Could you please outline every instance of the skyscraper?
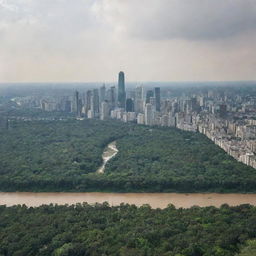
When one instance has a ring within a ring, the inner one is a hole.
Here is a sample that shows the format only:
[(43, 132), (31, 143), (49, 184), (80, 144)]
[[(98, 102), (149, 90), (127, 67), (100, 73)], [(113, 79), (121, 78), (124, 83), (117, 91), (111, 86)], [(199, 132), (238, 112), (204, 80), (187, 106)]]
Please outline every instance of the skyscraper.
[(143, 90), (142, 86), (137, 86), (135, 90), (135, 99), (140, 99), (138, 100), (143, 99)]
[(143, 101), (143, 88), (142, 86), (138, 86), (137, 88), (136, 86), (135, 93), (134, 108), (135, 112), (138, 113), (142, 113), (144, 109), (143, 104), (144, 106)]
[(113, 87), (110, 87), (110, 89), (108, 89), (107, 94), (107, 98), (106, 96), (108, 103), (109, 101), (109, 106), (112, 111), (116, 106), (116, 90), (115, 86), (111, 86)]
[(86, 99), (85, 108), (85, 112), (88, 116), (88, 111), (91, 110), (92, 100), (92, 91), (90, 90), (89, 89), (86, 93)]
[(105, 101), (106, 97), (106, 88), (104, 83), (102, 87), (100, 87), (99, 99), (100, 103), (100, 104)]
[(81, 117), (81, 107), (83, 107), (79, 104), (81, 103), (79, 99), (79, 92), (77, 91), (75, 91), (74, 100), (74, 107), (73, 112), (75, 112), (77, 117)]
[(132, 99), (131, 98), (127, 98), (129, 99), (126, 99), (126, 112), (134, 112), (134, 103)]
[(156, 111), (160, 112), (161, 104), (160, 92), (160, 88), (159, 87), (155, 87), (154, 90), (155, 97), (156, 101)]
[(100, 119), (103, 120), (107, 120), (109, 117), (109, 105), (107, 101), (103, 101), (101, 104), (101, 108)]
[(121, 108), (125, 108), (126, 97), (125, 86), (125, 77), (124, 72), (120, 71), (122, 72), (119, 72), (118, 83), (118, 106)]
[(93, 89), (92, 102), (94, 114), (95, 117), (98, 117), (99, 115), (99, 90), (97, 89)]
[(145, 106), (145, 124), (148, 125), (153, 125), (154, 116), (153, 115), (153, 108), (152, 104), (148, 103)]
[(152, 106), (152, 110), (155, 111), (156, 111), (156, 98), (154, 97), (150, 97), (150, 102), (149, 102)]
[(154, 92), (152, 90), (148, 90), (146, 94), (146, 103), (150, 103), (150, 98), (153, 97), (154, 97)]

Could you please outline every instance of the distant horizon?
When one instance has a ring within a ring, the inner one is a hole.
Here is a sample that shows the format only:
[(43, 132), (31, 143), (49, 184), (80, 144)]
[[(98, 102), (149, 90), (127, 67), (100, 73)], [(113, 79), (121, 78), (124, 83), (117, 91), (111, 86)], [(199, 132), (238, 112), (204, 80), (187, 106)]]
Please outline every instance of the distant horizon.
[[(134, 81), (127, 81), (126, 79), (125, 84), (137, 84), (142, 85), (145, 83), (169, 83), (173, 84), (196, 83), (256, 83), (256, 80), (204, 80), (192, 81), (188, 80), (180, 81)], [(53, 81), (35, 82), (37, 81), (31, 82), (0, 82), (0, 86), (3, 85), (12, 85), (19, 84), (24, 85), (28, 84), (32, 85), (32, 84), (36, 85), (49, 84), (95, 84), (117, 84), (117, 80), (115, 81), (91, 81), (87, 82), (79, 81)]]

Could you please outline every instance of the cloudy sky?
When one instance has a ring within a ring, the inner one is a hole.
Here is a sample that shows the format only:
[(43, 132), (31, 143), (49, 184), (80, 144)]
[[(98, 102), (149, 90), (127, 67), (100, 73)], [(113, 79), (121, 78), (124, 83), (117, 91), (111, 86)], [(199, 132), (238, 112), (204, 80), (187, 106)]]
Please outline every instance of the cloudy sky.
[(0, 0), (0, 82), (68, 82), (115, 81), (119, 70), (124, 70), (128, 81), (207, 81), (240, 80), (256, 80), (256, 0)]

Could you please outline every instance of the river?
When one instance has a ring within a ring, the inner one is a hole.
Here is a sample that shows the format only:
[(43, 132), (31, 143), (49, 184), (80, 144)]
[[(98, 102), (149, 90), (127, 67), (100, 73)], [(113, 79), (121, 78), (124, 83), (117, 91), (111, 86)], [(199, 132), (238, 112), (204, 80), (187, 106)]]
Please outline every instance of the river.
[(179, 193), (103, 193), (99, 192), (81, 193), (41, 193), (19, 192), (8, 193), (2, 192), (0, 194), (0, 205), (4, 205), (11, 206), (19, 204), (24, 204), (35, 207), (44, 204), (61, 204), (59, 205), (67, 204), (69, 205), (78, 203), (87, 202), (90, 204), (101, 203), (107, 201), (112, 206), (118, 205), (122, 203), (134, 204), (140, 206), (144, 204), (148, 204), (153, 208), (165, 208), (168, 204), (172, 204), (176, 207), (188, 208), (195, 205), (203, 207), (206, 206), (214, 206), (218, 207), (224, 204), (228, 204), (232, 206), (243, 204), (251, 204), (256, 206), (256, 194), (228, 194), (206, 193), (185, 194)]

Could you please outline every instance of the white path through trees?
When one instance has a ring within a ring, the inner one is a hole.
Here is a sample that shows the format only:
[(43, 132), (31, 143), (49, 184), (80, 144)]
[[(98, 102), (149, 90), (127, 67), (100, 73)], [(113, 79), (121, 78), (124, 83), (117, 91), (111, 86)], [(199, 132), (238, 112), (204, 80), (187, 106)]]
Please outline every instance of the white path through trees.
[(97, 171), (97, 173), (104, 173), (105, 169), (105, 167), (108, 161), (114, 157), (118, 152), (118, 150), (116, 146), (116, 141), (112, 141), (114, 142), (109, 143), (105, 149), (102, 155), (103, 163)]

